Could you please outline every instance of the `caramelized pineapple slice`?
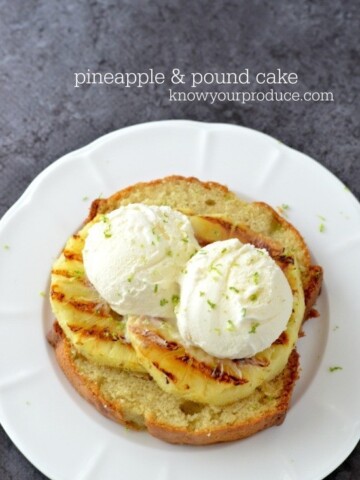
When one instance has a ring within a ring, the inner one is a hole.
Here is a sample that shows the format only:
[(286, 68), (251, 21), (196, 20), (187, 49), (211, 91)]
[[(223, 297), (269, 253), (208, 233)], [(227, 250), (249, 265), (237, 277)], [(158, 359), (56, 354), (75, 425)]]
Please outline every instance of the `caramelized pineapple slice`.
[(288, 323), (287, 328), (271, 346), (251, 358), (235, 360), (218, 359), (207, 354), (200, 349), (192, 347), (186, 348), (182, 345), (175, 325), (166, 320), (143, 317), (130, 317), (127, 323), (127, 334), (135, 350), (140, 362), (161, 388), (165, 391), (191, 401), (221, 406), (237, 401), (248, 396), (265, 381), (270, 381), (280, 373), (285, 367), (296, 342), (304, 313), (304, 298), (300, 272), (292, 257), (280, 257), (276, 259), (283, 270), (290, 284), (293, 294), (293, 311)]
[(59, 323), (65, 334), (77, 351), (88, 359), (98, 364), (114, 367), (119, 367), (133, 371), (142, 372), (146, 371), (138, 361), (131, 344), (127, 342), (124, 335), (125, 329), (125, 319), (110, 309), (88, 280), (84, 268), (82, 254), (85, 239), (88, 231), (93, 222), (91, 222), (68, 240), (62, 253), (54, 263), (51, 276), (50, 298), (53, 311)]

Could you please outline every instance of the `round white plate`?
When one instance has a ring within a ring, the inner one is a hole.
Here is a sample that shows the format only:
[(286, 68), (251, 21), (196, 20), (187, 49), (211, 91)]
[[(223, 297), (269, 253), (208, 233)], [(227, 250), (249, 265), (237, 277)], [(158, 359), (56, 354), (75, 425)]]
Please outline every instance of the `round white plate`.
[[(261, 133), (242, 127), (181, 121), (165, 121), (131, 127), (106, 135), (88, 146), (65, 156), (42, 172), (0, 222), (0, 421), (16, 445), (37, 468), (53, 480), (112, 480), (116, 478), (158, 480), (193, 478), (211, 480), (221, 478), (315, 480), (322, 479), (343, 461), (360, 439), (360, 386), (358, 380), (360, 325), (358, 316), (360, 309), (360, 210), (358, 202), (339, 180), (312, 159)], [(52, 262), (71, 233), (75, 232), (85, 217), (91, 200), (101, 195), (105, 197), (132, 183), (163, 177), (171, 174), (193, 176), (226, 184), (245, 198), (265, 201), (274, 206), (289, 204), (286, 214), (304, 235), (316, 261), (325, 268), (325, 284), (317, 306), (322, 316), (305, 323), (306, 336), (299, 341), (302, 371), (295, 390), (291, 408), (283, 425), (269, 429), (243, 441), (207, 447), (172, 446), (153, 438), (146, 433), (131, 432), (103, 417), (74, 391), (58, 367), (45, 337), (53, 320), (47, 297), (49, 274)], [(331, 372), (332, 367), (342, 367)]]

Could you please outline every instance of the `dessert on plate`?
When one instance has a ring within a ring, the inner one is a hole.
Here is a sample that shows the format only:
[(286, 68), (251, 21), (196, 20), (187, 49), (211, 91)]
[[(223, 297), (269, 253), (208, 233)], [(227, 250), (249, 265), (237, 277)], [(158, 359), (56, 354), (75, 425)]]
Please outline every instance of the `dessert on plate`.
[(131, 428), (148, 430), (152, 435), (172, 443), (207, 444), (241, 439), (284, 420), (299, 371), (299, 358), (295, 347), (303, 321), (310, 316), (322, 284), (322, 268), (312, 264), (308, 247), (299, 232), (270, 206), (261, 202), (245, 202), (221, 184), (176, 176), (172, 176), (150, 182), (137, 184), (120, 191), (107, 199), (95, 199), (83, 227), (69, 239), (53, 266), (51, 274), (50, 300), (56, 321), (49, 337), (60, 366), (75, 388), (103, 414)]

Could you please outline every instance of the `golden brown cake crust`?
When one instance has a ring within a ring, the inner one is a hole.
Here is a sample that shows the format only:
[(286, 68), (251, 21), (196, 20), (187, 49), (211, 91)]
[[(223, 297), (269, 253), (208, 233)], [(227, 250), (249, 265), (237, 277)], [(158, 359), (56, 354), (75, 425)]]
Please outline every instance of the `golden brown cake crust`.
[(47, 336), (48, 342), (53, 346), (58, 363), (72, 385), (80, 394), (84, 398), (89, 402), (94, 405), (99, 412), (108, 418), (130, 428), (138, 429), (138, 426), (132, 422), (126, 421), (123, 413), (119, 406), (114, 404), (109, 398), (105, 398), (97, 384), (80, 373), (76, 366), (69, 341), (67, 340), (58, 323), (55, 322), (52, 329)]

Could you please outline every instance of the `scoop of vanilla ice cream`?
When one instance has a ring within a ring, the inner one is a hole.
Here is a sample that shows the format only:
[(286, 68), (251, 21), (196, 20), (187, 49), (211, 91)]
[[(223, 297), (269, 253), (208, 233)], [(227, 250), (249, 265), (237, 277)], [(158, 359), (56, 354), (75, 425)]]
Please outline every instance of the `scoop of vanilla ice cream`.
[(286, 327), (292, 311), (293, 296), (288, 282), (282, 270), (264, 249), (259, 249), (250, 244), (242, 244), (237, 238), (213, 243), (201, 249), (192, 257), (180, 279), (181, 295), (177, 311), (177, 321), (180, 335), (186, 345), (198, 346), (211, 355), (221, 358), (243, 358), (252, 356), (270, 346)]
[(191, 256), (200, 248), (195, 238), (191, 224), (186, 216), (166, 206), (149, 206), (142, 204), (131, 204), (101, 216), (99, 221), (90, 227), (83, 251), (83, 256), (85, 271), (91, 283), (113, 310), (120, 314), (134, 314), (174, 318), (174, 307), (179, 300), (179, 286), (177, 281), (182, 269)]

